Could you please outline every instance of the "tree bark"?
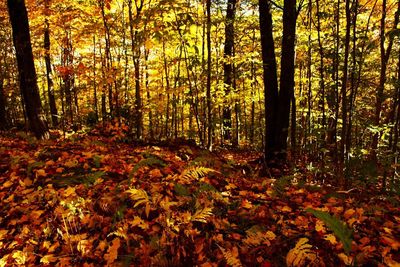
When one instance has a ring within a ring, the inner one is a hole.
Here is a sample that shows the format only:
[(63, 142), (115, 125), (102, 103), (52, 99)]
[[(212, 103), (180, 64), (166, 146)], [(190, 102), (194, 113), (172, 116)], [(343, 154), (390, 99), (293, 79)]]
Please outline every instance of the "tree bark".
[(45, 16), (46, 16), (45, 20), (44, 39), (45, 59), (46, 71), (46, 75), (48, 94), (49, 104), (52, 122), (52, 124), (54, 127), (58, 125), (58, 115), (55, 98), (54, 91), (53, 82), (51, 76), (52, 74), (50, 52), (50, 33), (48, 17), (47, 18), (49, 11), (49, 0), (45, 0)]
[(275, 158), (275, 153), (277, 149), (276, 131), (277, 129), (278, 103), (278, 91), (277, 68), (273, 35), (271, 8), (271, 2), (268, 0), (259, 0), (259, 13), (261, 41), (263, 68), (264, 92), (265, 118), (265, 145), (264, 152), (266, 161), (269, 161)]
[(207, 81), (206, 88), (207, 110), (207, 120), (208, 124), (207, 139), (207, 145), (208, 149), (212, 150), (212, 134), (213, 130), (212, 115), (211, 94), (211, 59), (211, 5), (211, 0), (207, 0), (206, 2), (207, 18), (207, 32), (206, 37), (207, 41)]
[(226, 17), (225, 22), (225, 34), (224, 57), (224, 66), (223, 64), (224, 72), (224, 83), (225, 93), (223, 115), (223, 121), (224, 141), (227, 141), (231, 139), (231, 132), (232, 124), (231, 113), (232, 113), (230, 105), (229, 97), (233, 84), (233, 66), (232, 59), (233, 55), (234, 39), (234, 25), (236, 6), (236, 0), (228, 0), (227, 5)]
[(48, 127), (43, 112), (38, 88), (37, 81), (30, 38), (28, 16), (24, 0), (7, 0), (7, 4), (13, 33), (13, 41), (16, 52), (17, 63), (18, 67), (20, 88), (22, 94), (30, 129), (38, 139), (44, 139), (49, 137)]
[(2, 73), (0, 72), (0, 112), (0, 130), (4, 130), (8, 128), (8, 124), (6, 112), (6, 104), (4, 92), (4, 78)]
[(279, 126), (277, 134), (278, 136), (280, 153), (282, 159), (286, 159), (287, 149), (287, 141), (290, 116), (290, 104), (294, 94), (294, 85), (295, 41), (297, 13), (296, 8), (296, 0), (284, 0), (283, 23), (282, 51), (281, 62), (280, 86), (279, 97), (279, 107), (278, 120)]
[[(140, 43), (139, 36), (138, 32), (134, 30), (134, 22), (132, 4), (132, 0), (129, 0), (128, 5), (128, 9), (130, 32), (131, 42), (133, 58), (134, 67), (135, 87), (135, 117), (136, 137), (141, 140), (142, 136), (142, 103), (140, 83), (140, 56), (141, 54), (139, 45)], [(139, 6), (135, 0), (136, 14), (136, 19), (139, 19), (143, 6), (143, 1), (140, 1)]]

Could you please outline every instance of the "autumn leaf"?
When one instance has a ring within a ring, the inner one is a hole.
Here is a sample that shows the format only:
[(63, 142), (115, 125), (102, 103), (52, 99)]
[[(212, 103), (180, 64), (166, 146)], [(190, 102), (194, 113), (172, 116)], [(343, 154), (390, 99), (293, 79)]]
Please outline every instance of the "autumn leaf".
[(106, 255), (105, 253), (104, 258), (107, 262), (107, 265), (111, 265), (118, 257), (118, 250), (120, 247), (120, 240), (119, 238), (115, 238), (112, 242), (108, 249)]
[(25, 264), (27, 260), (27, 256), (28, 256), (26, 252), (21, 251), (17, 250), (12, 253), (12, 257), (14, 258), (16, 263), (20, 265), (24, 265)]
[(57, 257), (54, 256), (54, 254), (49, 254), (44, 256), (40, 259), (40, 263), (45, 264), (51, 264), (57, 261)]

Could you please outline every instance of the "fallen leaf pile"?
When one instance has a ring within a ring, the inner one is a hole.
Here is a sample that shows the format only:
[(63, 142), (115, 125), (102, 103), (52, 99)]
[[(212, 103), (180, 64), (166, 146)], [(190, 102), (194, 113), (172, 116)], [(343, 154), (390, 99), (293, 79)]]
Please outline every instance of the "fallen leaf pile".
[(351, 265), (400, 266), (400, 221), (399, 196), (366, 195), (362, 192), (341, 194), (327, 188), (300, 183), (284, 182), (286, 178), (272, 179), (259, 176), (255, 168), (247, 167), (223, 156), (186, 145), (175, 147), (137, 146), (97, 135), (77, 135), (70, 138), (38, 142), (22, 137), (0, 137), (0, 267), (21, 265), (30, 266), (229, 266), (339, 266)]

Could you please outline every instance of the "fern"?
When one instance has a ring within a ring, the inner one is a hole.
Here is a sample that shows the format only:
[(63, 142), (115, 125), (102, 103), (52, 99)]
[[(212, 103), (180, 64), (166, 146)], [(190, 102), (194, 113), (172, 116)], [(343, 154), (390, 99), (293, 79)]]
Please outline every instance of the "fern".
[(207, 223), (207, 219), (211, 216), (213, 215), (212, 212), (212, 208), (210, 207), (203, 207), (205, 208), (197, 209), (195, 213), (191, 218), (192, 221), (196, 221), (200, 222)]
[(146, 157), (148, 158), (143, 159), (136, 164), (131, 171), (129, 175), (128, 183), (129, 185), (131, 184), (131, 180), (134, 175), (140, 168), (148, 166), (149, 167), (158, 166), (162, 167), (166, 166), (165, 162), (160, 159), (153, 156)]
[(131, 172), (131, 176), (132, 175), (136, 172), (141, 168), (147, 166), (151, 166), (149, 167), (155, 166), (159, 166), (163, 167), (166, 166), (165, 162), (155, 157), (150, 157), (143, 159), (137, 163), (134, 167)]
[(176, 195), (179, 196), (189, 196), (190, 194), (190, 192), (188, 188), (183, 185), (182, 185), (178, 183), (174, 185), (174, 190)]
[(316, 264), (318, 260), (317, 254), (311, 250), (312, 246), (312, 245), (308, 244), (308, 239), (306, 238), (300, 238), (296, 244), (294, 248), (289, 251), (286, 258), (286, 262), (287, 266), (316, 266)]
[(293, 178), (289, 176), (285, 176), (278, 179), (276, 180), (273, 186), (273, 191), (275, 195), (280, 196), (284, 195), (285, 191), (285, 188), (291, 184), (292, 179)]
[(180, 177), (182, 181), (189, 182), (189, 183), (194, 180), (198, 180), (203, 177), (212, 172), (217, 172), (213, 169), (201, 166), (192, 166), (194, 167), (190, 167), (183, 171)]
[(132, 200), (135, 201), (134, 207), (136, 207), (142, 204), (148, 204), (150, 201), (149, 197), (147, 193), (147, 192), (142, 189), (137, 189), (134, 188), (127, 190), (126, 193), (129, 193)]
[(306, 211), (311, 213), (316, 217), (324, 222), (329, 229), (333, 231), (335, 235), (339, 238), (343, 245), (344, 249), (347, 255), (349, 253), (351, 249), (352, 237), (352, 230), (348, 228), (346, 224), (337, 218), (333, 216), (326, 212), (312, 209), (308, 208)]
[(276, 236), (273, 232), (269, 231), (263, 231), (265, 230), (261, 227), (257, 225), (255, 225), (246, 231), (247, 235), (246, 240), (245, 238), (244, 243), (250, 247), (254, 247), (263, 244), (265, 244), (269, 246), (272, 245), (270, 241), (275, 240)]
[(226, 250), (220, 246), (218, 245), (226, 261), (229, 266), (238, 267), (239, 267), (243, 266), (238, 256), (239, 256), (238, 249), (235, 247), (232, 248), (232, 250)]

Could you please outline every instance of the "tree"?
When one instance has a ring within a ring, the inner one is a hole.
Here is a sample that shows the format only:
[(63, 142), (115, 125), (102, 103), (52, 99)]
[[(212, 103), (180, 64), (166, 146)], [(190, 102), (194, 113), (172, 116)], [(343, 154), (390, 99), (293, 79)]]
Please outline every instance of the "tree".
[(265, 111), (266, 129), (265, 154), (265, 158), (269, 160), (277, 158), (286, 159), (287, 151), (287, 140), (289, 124), (291, 99), (292, 100), (294, 96), (294, 73), (295, 37), (297, 13), (296, 8), (296, 0), (285, 0), (283, 11), (283, 27), (280, 88), (278, 93), (277, 71), (277, 67), (275, 55), (274, 41), (272, 31), (273, 29), (271, 11), (271, 1), (267, 0), (259, 0), (261, 41), (264, 76)]
[(231, 115), (231, 109), (229, 101), (229, 95), (231, 91), (233, 84), (233, 60), (232, 60), (234, 44), (234, 25), (236, 6), (236, 0), (228, 0), (227, 5), (226, 17), (225, 24), (226, 24), (225, 29), (224, 62), (224, 79), (225, 97), (223, 113), (223, 121), (224, 141), (231, 140), (231, 130), (232, 126)]
[(134, 66), (135, 88), (135, 121), (136, 135), (137, 139), (142, 139), (142, 133), (143, 129), (142, 128), (143, 119), (142, 108), (142, 102), (140, 80), (140, 63), (141, 52), (140, 47), (141, 37), (139, 31), (135, 27), (134, 22), (138, 20), (141, 15), (142, 10), (144, 5), (144, 1), (134, 1), (136, 10), (136, 15), (134, 19), (133, 15), (132, 0), (129, 0), (128, 5), (129, 22), (132, 54)]
[(6, 129), (8, 125), (6, 114), (6, 108), (5, 104), (6, 104), (3, 85), (4, 85), (3, 79), (4, 80), (2, 68), (1, 64), (0, 66), (0, 130)]
[(278, 91), (277, 66), (275, 54), (275, 48), (273, 36), (273, 30), (271, 10), (271, 2), (268, 0), (259, 0), (259, 13), (261, 40), (263, 71), (264, 88), (265, 122), (265, 146), (264, 151), (266, 160), (268, 161), (275, 158), (275, 153), (278, 148), (278, 144), (276, 138), (278, 107), (278, 102), (279, 98)]
[(207, 81), (206, 90), (207, 108), (207, 112), (208, 132), (207, 139), (208, 141), (207, 146), (210, 150), (212, 147), (212, 133), (213, 129), (212, 116), (211, 93), (211, 38), (211, 0), (207, 0), (206, 2), (207, 20)]
[(52, 122), (53, 126), (57, 126), (58, 122), (58, 114), (55, 99), (53, 82), (51, 77), (52, 73), (50, 53), (50, 33), (48, 16), (49, 14), (49, 0), (45, 0), (45, 19), (44, 40), (45, 58), (46, 70), (46, 74), (49, 104)]
[(38, 139), (43, 139), (49, 136), (47, 123), (44, 116), (41, 103), (36, 77), (36, 73), (34, 65), (32, 49), (30, 37), (28, 17), (24, 0), (7, 0), (7, 4), (13, 33), (13, 39), (16, 55), (18, 68), (20, 89), (22, 93), (25, 110), (30, 129)]
[(280, 82), (279, 101), (278, 124), (277, 138), (279, 141), (278, 152), (282, 158), (286, 158), (287, 150), (287, 139), (288, 135), (290, 111), (291, 101), (294, 96), (294, 92), (295, 52), (296, 24), (297, 17), (296, 0), (284, 0), (283, 19), (283, 25), (282, 48), (281, 65)]

